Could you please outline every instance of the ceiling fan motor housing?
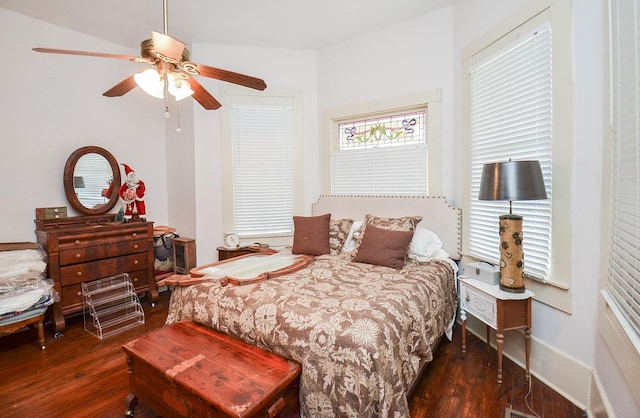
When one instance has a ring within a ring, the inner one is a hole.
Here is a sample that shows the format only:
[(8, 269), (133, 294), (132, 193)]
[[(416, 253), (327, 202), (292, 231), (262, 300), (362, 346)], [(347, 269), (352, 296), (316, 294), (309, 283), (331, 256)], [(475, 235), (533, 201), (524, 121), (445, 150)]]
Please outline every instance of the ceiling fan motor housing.
[(160, 53), (155, 50), (154, 44), (152, 39), (147, 39), (141, 42), (141, 57), (149, 59), (153, 61), (159, 59), (173, 63), (177, 63), (181, 61), (190, 61), (190, 51), (185, 47), (182, 52), (182, 55), (180, 61), (172, 57), (166, 56)]

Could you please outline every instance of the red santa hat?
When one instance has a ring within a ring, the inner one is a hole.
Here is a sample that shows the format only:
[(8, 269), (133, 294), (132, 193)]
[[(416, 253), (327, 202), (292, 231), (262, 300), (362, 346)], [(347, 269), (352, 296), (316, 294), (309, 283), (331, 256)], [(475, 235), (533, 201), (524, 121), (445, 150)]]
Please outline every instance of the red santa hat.
[(124, 166), (125, 174), (127, 175), (133, 172), (134, 172), (134, 170), (130, 168), (127, 164), (123, 163), (120, 163)]

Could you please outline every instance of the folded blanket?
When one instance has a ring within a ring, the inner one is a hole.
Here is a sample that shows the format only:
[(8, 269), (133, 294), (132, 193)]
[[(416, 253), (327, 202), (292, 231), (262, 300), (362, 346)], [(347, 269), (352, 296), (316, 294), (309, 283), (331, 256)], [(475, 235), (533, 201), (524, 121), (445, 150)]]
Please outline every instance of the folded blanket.
[(13, 291), (7, 291), (6, 288), (4, 293), (0, 294), (0, 318), (20, 313), (30, 309), (49, 305), (54, 302), (56, 293), (53, 287), (53, 282), (50, 280), (39, 279), (30, 287), (22, 287), (13, 289)]

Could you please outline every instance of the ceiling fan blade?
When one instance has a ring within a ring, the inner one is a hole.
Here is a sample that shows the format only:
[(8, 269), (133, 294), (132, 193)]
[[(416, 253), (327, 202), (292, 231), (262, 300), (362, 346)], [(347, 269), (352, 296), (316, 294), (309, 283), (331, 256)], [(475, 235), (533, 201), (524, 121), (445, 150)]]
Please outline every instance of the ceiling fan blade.
[(170, 58), (176, 62), (180, 61), (183, 51), (185, 47), (184, 43), (168, 35), (152, 31), (152, 35), (153, 47), (155, 51), (165, 57)]
[(189, 77), (186, 81), (189, 83), (194, 93), (192, 97), (206, 109), (209, 110), (214, 110), (220, 108), (221, 104), (196, 80), (192, 77)]
[(105, 92), (104, 91), (103, 96), (110, 97), (116, 97), (121, 96), (127, 93), (137, 86), (133, 75), (128, 77)]
[(200, 64), (196, 64), (198, 73), (202, 76), (232, 83), (255, 89), (259, 90), (263, 90), (267, 87), (265, 82), (261, 79), (245, 75)]
[(148, 61), (138, 57), (123, 55), (104, 53), (82, 51), (70, 50), (59, 49), (43, 48), (33, 48), (33, 51), (44, 53), (62, 54), (71, 55), (91, 56), (98, 57), (110, 58), (126, 60), (140, 62), (146, 62)]

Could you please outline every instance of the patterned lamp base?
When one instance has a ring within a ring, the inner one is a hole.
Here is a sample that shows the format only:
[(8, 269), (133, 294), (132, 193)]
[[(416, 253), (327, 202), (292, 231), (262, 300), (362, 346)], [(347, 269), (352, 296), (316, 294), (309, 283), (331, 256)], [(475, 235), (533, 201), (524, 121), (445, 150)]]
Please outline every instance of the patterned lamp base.
[(510, 214), (500, 216), (500, 289), (508, 292), (517, 293), (521, 293), (525, 291), (524, 280), (524, 256), (523, 249), (522, 216)]

